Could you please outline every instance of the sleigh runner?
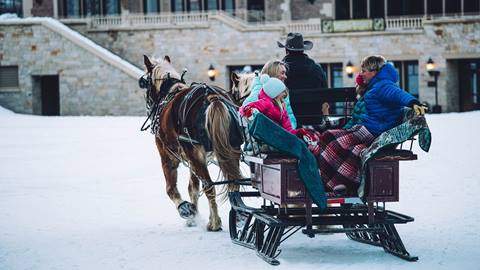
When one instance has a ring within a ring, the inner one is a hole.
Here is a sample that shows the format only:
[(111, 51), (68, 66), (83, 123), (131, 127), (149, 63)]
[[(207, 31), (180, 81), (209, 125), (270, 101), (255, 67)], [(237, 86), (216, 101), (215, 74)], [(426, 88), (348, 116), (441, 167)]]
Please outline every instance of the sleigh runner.
[[(385, 202), (399, 201), (399, 161), (417, 160), (417, 156), (411, 151), (414, 138), (418, 133), (420, 146), (427, 152), (430, 144), (430, 134), (424, 117), (411, 117), (399, 126), (380, 135), (372, 144), (362, 160), (362, 181), (359, 188), (359, 197), (340, 197), (325, 193), (318, 182), (312, 181), (312, 164), (304, 160), (306, 146), (297, 146), (295, 142), (287, 143), (281, 139), (282, 129), (259, 113), (254, 121), (246, 126), (248, 130), (247, 139), (248, 150), (244, 150), (244, 161), (249, 164), (251, 172), (251, 185), (255, 191), (235, 192), (228, 193), (232, 208), (229, 215), (230, 237), (234, 243), (256, 250), (257, 255), (272, 265), (280, 264), (276, 258), (280, 255), (279, 245), (299, 230), (310, 238), (318, 234), (345, 233), (348, 238), (363, 243), (382, 247), (385, 251), (408, 261), (416, 261), (418, 257), (409, 255), (394, 225), (415, 221), (412, 217), (385, 209)], [(297, 90), (301, 110), (295, 112), (299, 123), (305, 125), (316, 124), (322, 117), (319, 104), (326, 102), (343, 106), (342, 117), (349, 117), (355, 97), (355, 88), (343, 88), (342, 89), (304, 90)], [(258, 198), (264, 200), (260, 207), (250, 207), (245, 204), (243, 199), (249, 197)], [(265, 144), (274, 146), (277, 151), (269, 151)], [(295, 152), (296, 147), (303, 148)], [(402, 149), (404, 145), (409, 149)]]

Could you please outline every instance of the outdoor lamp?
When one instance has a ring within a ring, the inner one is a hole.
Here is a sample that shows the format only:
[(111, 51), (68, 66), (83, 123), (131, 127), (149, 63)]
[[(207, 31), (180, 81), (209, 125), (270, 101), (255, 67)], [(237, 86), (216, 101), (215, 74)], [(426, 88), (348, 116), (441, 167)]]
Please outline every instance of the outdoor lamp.
[(433, 60), (431, 59), (433, 58), (429, 58), (426, 65), (426, 68), (430, 75), (430, 71), (433, 71), (434, 70), (436, 66)]
[(212, 64), (211, 63), (208, 69), (207, 74), (210, 80), (213, 81), (215, 80), (216, 72), (216, 71)]
[(436, 66), (432, 58), (429, 58), (426, 65), (426, 68), (430, 76), (434, 77), (434, 81), (428, 81), (428, 86), (431, 87), (435, 87), (435, 104), (432, 109), (433, 114), (434, 113), (441, 113), (442, 109), (440, 105), (438, 105), (438, 77), (440, 73), (440, 71), (436, 70)]
[(354, 71), (354, 67), (352, 63), (349, 60), (346, 66), (345, 71), (350, 79), (351, 77), (352, 79)]

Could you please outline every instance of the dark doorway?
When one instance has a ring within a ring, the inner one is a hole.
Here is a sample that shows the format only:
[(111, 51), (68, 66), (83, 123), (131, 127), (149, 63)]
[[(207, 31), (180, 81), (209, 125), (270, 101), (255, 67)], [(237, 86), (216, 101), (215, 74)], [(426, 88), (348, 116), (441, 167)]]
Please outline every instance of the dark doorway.
[(459, 61), (459, 75), (460, 107), (460, 111), (465, 111), (480, 110), (480, 59), (469, 59)]
[(51, 75), (47, 76), (41, 76), (40, 79), (41, 103), (41, 109), (42, 115), (56, 116), (60, 115), (60, 107), (59, 84), (59, 79), (58, 75)]

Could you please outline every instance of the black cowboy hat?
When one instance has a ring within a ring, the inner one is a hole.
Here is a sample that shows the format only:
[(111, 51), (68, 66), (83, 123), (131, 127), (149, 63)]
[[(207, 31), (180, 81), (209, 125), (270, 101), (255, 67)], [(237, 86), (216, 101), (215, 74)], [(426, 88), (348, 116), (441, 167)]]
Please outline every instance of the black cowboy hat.
[(284, 46), (281, 42), (277, 41), (278, 46), (281, 48), (285, 48), (291, 51), (301, 51), (308, 50), (312, 49), (313, 45), (314, 44), (310, 41), (306, 40), (304, 41), (301, 33), (289, 33), (287, 36), (286, 41)]

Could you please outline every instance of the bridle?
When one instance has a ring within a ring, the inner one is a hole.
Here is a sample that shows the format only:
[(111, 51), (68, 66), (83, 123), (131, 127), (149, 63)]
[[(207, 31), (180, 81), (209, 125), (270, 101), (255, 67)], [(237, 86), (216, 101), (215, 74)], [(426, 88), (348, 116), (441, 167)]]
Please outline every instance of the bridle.
[[(150, 71), (140, 77), (138, 82), (141, 89), (146, 89), (145, 97), (146, 103), (146, 108), (148, 112), (148, 116), (142, 125), (140, 130), (143, 131), (147, 130), (148, 128), (152, 126), (152, 134), (153, 132), (153, 125), (155, 116), (161, 111), (166, 103), (167, 103), (176, 95), (177, 91), (169, 93), (170, 88), (174, 85), (178, 83), (185, 84), (184, 77), (187, 71), (185, 68), (183, 71), (180, 79), (175, 78), (171, 77), (169, 71), (161, 77), (163, 78), (152, 78), (153, 71), (157, 65), (151, 67)], [(156, 98), (155, 97), (156, 90), (153, 81), (164, 81), (161, 85)], [(145, 126), (150, 119), (151, 123), (147, 126)]]

